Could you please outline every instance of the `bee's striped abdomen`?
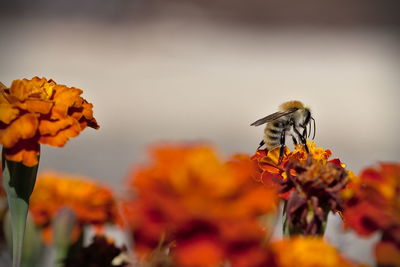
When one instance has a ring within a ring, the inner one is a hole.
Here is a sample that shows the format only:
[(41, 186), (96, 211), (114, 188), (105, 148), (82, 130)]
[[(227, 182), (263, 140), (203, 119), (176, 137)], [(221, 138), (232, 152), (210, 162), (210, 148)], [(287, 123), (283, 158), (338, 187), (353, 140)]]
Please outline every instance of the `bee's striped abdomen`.
[(267, 123), (266, 127), (264, 131), (265, 135), (264, 136), (264, 141), (266, 145), (266, 148), (269, 150), (280, 145), (280, 143), (281, 135), (286, 126), (286, 121), (282, 120), (277, 120)]

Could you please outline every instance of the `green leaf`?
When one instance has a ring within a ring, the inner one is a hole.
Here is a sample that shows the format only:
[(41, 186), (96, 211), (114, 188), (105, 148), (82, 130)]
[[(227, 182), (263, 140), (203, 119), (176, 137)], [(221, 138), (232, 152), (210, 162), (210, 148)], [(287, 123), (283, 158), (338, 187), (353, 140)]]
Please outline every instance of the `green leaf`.
[(2, 158), (3, 180), (3, 186), (7, 194), (7, 196), (11, 218), (12, 226), (13, 254), (13, 267), (20, 267), (26, 221), (29, 205), (29, 198), (32, 193), (36, 180), (38, 165), (32, 167), (28, 167), (19, 162), (10, 161), (5, 159), (4, 147), (3, 149)]

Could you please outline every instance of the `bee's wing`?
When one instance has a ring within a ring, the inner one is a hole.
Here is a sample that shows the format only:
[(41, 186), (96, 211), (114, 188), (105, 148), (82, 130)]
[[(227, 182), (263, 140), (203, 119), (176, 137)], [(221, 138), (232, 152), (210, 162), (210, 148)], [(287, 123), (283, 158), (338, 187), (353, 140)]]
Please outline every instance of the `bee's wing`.
[(258, 120), (252, 123), (251, 126), (258, 126), (266, 123), (277, 119), (284, 116), (288, 115), (295, 112), (298, 109), (289, 109), (289, 110), (281, 112), (276, 112)]

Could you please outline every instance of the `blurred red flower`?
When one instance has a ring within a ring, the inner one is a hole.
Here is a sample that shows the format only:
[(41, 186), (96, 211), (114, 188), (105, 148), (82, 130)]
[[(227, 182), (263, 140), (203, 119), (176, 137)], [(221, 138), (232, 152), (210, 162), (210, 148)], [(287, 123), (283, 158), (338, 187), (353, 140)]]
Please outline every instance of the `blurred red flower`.
[(358, 179), (354, 180), (343, 193), (346, 203), (343, 215), (346, 226), (351, 228), (364, 237), (379, 231), (382, 235), (381, 242), (376, 245), (376, 256), (378, 263), (384, 266), (400, 266), (400, 164), (381, 163), (375, 168), (368, 168), (362, 171)]

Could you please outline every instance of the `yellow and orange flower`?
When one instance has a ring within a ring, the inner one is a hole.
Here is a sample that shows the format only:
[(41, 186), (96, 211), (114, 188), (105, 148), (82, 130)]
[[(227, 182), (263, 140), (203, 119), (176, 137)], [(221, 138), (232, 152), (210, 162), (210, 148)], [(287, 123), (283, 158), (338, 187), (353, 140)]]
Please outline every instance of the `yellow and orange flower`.
[(26, 79), (18, 80), (14, 80), (10, 88), (0, 84), (0, 143), (5, 149), (5, 155), (8, 160), (20, 162), (27, 166), (35, 166), (38, 162), (39, 144), (45, 144), (53, 146), (61, 147), (65, 145), (69, 138), (75, 137), (87, 126), (97, 129), (99, 128), (92, 111), (93, 106), (80, 96), (83, 91), (77, 88), (60, 85), (51, 80), (35, 77), (30, 80)]
[(263, 186), (253, 180), (254, 165), (248, 156), (241, 155), (235, 156), (227, 162), (221, 161), (210, 147), (204, 146), (177, 146), (171, 145), (152, 149), (153, 161), (150, 165), (139, 168), (133, 173), (129, 180), (134, 197), (124, 205), (129, 226), (132, 230), (135, 242), (135, 250), (144, 257), (161, 243), (170, 245), (173, 257), (179, 266), (216, 266), (224, 260), (238, 261), (238, 257), (248, 253), (250, 248), (259, 245), (266, 233), (260, 221), (260, 216), (276, 212), (276, 202), (277, 196), (274, 190)]
[(284, 212), (286, 217), (285, 222), (285, 229), (289, 231), (287, 234), (302, 234), (309, 235), (322, 234), (324, 231), (329, 211), (342, 211), (342, 202), (340, 192), (346, 185), (352, 175), (351, 171), (345, 170), (344, 166), (339, 159), (328, 160), (331, 155), (331, 151), (319, 148), (312, 142), (308, 142), (309, 153), (307, 153), (303, 145), (297, 145), (293, 151), (289, 151), (286, 147), (285, 155), (280, 163), (279, 160), (279, 147), (270, 151), (264, 150), (258, 150), (252, 158), (257, 165), (259, 173), (258, 180), (267, 185), (278, 187), (281, 198), (287, 201)]
[(271, 243), (270, 247), (275, 259), (275, 263), (277, 267), (290, 267), (294, 266), (311, 267), (343, 267), (360, 266), (353, 263), (344, 258), (337, 250), (321, 238), (309, 237), (295, 237), (295, 238), (278, 241)]
[(376, 247), (376, 256), (378, 263), (384, 266), (400, 266), (400, 164), (381, 163), (377, 168), (368, 168), (362, 171), (358, 179), (354, 180), (342, 194), (346, 199), (346, 203), (343, 216), (345, 221), (345, 225), (353, 229), (359, 234), (363, 236), (368, 236), (375, 232), (380, 232), (382, 236), (381, 241)]
[(109, 188), (97, 184), (85, 177), (75, 176), (51, 172), (47, 172), (40, 175), (36, 183), (33, 193), (30, 198), (30, 210), (35, 224), (43, 229), (43, 237), (46, 242), (51, 242), (52, 234), (51, 224), (58, 211), (62, 208), (68, 208), (73, 211), (77, 219), (77, 223), (74, 235), (79, 236), (82, 226), (89, 224), (95, 226), (100, 230), (101, 226), (108, 222), (112, 223), (117, 221), (117, 206), (112, 192)]
[[(266, 184), (272, 184), (272, 178), (286, 179), (285, 168), (289, 162), (298, 162), (303, 163), (308, 159), (308, 155), (312, 156), (313, 161), (322, 164), (326, 164), (328, 160), (332, 153), (329, 149), (327, 150), (317, 147), (315, 143), (311, 141), (307, 141), (307, 145), (310, 152), (309, 154), (305, 150), (304, 145), (296, 145), (294, 150), (290, 151), (286, 146), (284, 152), (284, 156), (281, 162), (279, 164), (279, 157), (280, 147), (277, 147), (269, 151), (265, 149), (259, 150), (252, 156), (252, 160), (257, 164), (260, 173), (257, 178), (262, 182)], [(330, 160), (335, 162), (339, 159)]]

